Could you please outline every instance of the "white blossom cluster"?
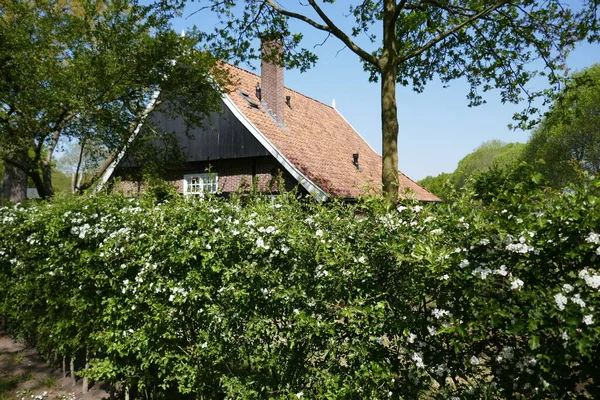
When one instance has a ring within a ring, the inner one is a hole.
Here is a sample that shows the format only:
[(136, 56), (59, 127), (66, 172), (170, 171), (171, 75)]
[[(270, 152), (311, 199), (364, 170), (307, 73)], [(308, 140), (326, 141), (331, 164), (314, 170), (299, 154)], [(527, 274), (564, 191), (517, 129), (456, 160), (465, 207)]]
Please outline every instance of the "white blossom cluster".
[(595, 232), (590, 232), (586, 238), (585, 239), (586, 242), (594, 244), (600, 244), (600, 234), (599, 234)]
[(596, 274), (591, 274), (587, 268), (584, 268), (584, 269), (580, 271), (578, 275), (580, 279), (582, 279), (585, 281), (586, 285), (594, 289), (596, 289), (600, 288), (600, 275)]
[(436, 308), (432, 310), (432, 315), (437, 319), (439, 319), (445, 316), (451, 316), (451, 314), (449, 311), (442, 309), (440, 309)]

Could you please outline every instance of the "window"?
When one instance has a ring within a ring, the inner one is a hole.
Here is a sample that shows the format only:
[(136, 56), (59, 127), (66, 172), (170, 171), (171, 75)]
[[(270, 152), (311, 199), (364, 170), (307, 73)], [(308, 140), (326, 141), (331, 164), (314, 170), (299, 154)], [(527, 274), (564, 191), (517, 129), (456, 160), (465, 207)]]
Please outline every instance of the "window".
[(218, 174), (214, 173), (198, 173), (196, 174), (188, 174), (184, 175), (184, 179), (183, 192), (185, 196), (196, 195), (202, 196), (205, 193), (216, 193), (218, 190)]

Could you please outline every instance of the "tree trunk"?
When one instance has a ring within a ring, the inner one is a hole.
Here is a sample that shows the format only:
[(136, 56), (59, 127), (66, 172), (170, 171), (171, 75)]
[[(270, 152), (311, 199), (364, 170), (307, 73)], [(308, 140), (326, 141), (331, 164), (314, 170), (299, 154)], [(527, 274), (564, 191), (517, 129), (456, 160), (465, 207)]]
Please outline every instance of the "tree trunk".
[(44, 183), (43, 175), (39, 173), (35, 172), (36, 173), (31, 173), (30, 176), (38, 192), (39, 197), (43, 199), (45, 199), (49, 197), (48, 193), (47, 193), (45, 184)]
[[(50, 162), (43, 161), (42, 166), (42, 180), (44, 196), (40, 192), (40, 197), (44, 198), (52, 197), (54, 194), (52, 183), (52, 168)], [(40, 191), (38, 187), (38, 192)]]
[(398, 66), (396, 43), (396, 5), (394, 0), (384, 0), (383, 29), (383, 53), (380, 59), (381, 83), (381, 107), (382, 129), (382, 179), (384, 198), (394, 204), (398, 202), (399, 175), (398, 168), (398, 123), (396, 93), (396, 82)]
[(19, 168), (5, 161), (4, 166), (4, 173), (0, 195), (2, 199), (15, 203), (24, 201), (27, 197), (27, 176), (25, 172)]
[(87, 349), (86, 348), (85, 361), (85, 365), (84, 367), (86, 375), (83, 377), (82, 388), (82, 394), (84, 394), (84, 395), (88, 392), (89, 388), (88, 384), (89, 382), (89, 378), (88, 380), (87, 374), (89, 367), (89, 362)]
[(75, 386), (76, 386), (75, 366), (75, 359), (73, 355), (70, 360), (70, 375), (73, 388)]

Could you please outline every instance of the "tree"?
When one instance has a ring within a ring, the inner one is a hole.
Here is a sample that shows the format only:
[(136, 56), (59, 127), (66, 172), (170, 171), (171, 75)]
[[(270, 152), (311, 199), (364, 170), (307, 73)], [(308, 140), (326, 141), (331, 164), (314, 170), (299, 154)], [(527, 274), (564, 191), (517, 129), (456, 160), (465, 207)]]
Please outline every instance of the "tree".
[(458, 189), (463, 187), (467, 180), (476, 173), (485, 171), (493, 166), (501, 168), (509, 167), (519, 161), (524, 147), (523, 143), (505, 143), (499, 140), (492, 140), (482, 143), (479, 147), (459, 161), (457, 169), (454, 172), (455, 187)]
[(170, 29), (168, 15), (161, 10), (124, 0), (42, 0), (24, 1), (10, 0), (0, 5), (0, 131), (0, 156), (6, 165), (23, 172), (33, 181), (41, 197), (46, 198), (53, 194), (51, 170), (52, 157), (61, 139), (72, 139), (82, 143), (93, 140), (102, 143), (110, 154), (116, 154), (128, 143), (134, 129), (156, 107), (161, 107), (162, 112), (182, 114), (191, 125), (201, 123), (207, 113), (218, 109), (220, 75), (211, 70), (215, 62), (207, 53), (193, 50), (200, 37), (195, 31), (182, 38)]
[(443, 173), (435, 177), (429, 176), (418, 182), (424, 187), (443, 199), (447, 199), (451, 190), (459, 190), (463, 188), (469, 179), (477, 173), (484, 172), (493, 167), (499, 170), (510, 169), (515, 168), (521, 159), (526, 144), (518, 143), (506, 143), (499, 140), (492, 140), (483, 143), (476, 149), (461, 159), (458, 163), (456, 170), (451, 173)]
[[(331, 7), (335, 0), (307, 0), (295, 8), (287, 8), (274, 0), (246, 0), (242, 2), (212, 0), (207, 7), (218, 13), (224, 25), (217, 28), (214, 37), (214, 48), (224, 58), (236, 57), (242, 60), (256, 56), (258, 50), (253, 48), (251, 39), (266, 35), (277, 35), (284, 43), (283, 63), (292, 67), (306, 68), (316, 61), (316, 56), (306, 49), (298, 49), (303, 36), (298, 33), (291, 35), (290, 20), (296, 20), (336, 38), (359, 57), (370, 74), (370, 81), (381, 81), (381, 104), (383, 159), (382, 175), (383, 189), (388, 199), (395, 202), (398, 196), (398, 153), (397, 149), (398, 131), (396, 84), (421, 92), (427, 82), (437, 75), (444, 83), (464, 76), (470, 84), (468, 98), (472, 106), (484, 102), (480, 92), (498, 88), (503, 102), (518, 102), (524, 98), (529, 101), (550, 91), (530, 91), (526, 89), (528, 83), (537, 74), (527, 66), (538, 59), (545, 68), (545, 73), (551, 85), (558, 85), (566, 54), (576, 41), (596, 32), (597, 22), (595, 14), (596, 2), (586, 3), (580, 11), (575, 11), (556, 1), (519, 0), (513, 1), (439, 0), (363, 0), (350, 5), (347, 16), (353, 19), (353, 25), (347, 29), (336, 22)], [(373, 47), (360, 46), (357, 36), (366, 35)], [(522, 115), (524, 122), (529, 114), (538, 111), (530, 106)]]
[(573, 75), (562, 95), (553, 105), (549, 113), (537, 130), (533, 132), (525, 150), (524, 159), (529, 162), (536, 165), (536, 169), (544, 175), (548, 184), (560, 188), (575, 180), (579, 170), (585, 170), (593, 174), (600, 174), (600, 64), (596, 64), (591, 67)]

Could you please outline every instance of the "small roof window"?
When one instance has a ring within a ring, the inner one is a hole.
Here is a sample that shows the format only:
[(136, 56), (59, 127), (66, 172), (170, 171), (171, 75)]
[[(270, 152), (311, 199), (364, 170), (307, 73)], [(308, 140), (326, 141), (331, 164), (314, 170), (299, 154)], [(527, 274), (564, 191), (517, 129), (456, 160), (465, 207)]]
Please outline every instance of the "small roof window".
[(255, 108), (259, 108), (260, 104), (253, 99), (251, 98), (249, 94), (245, 92), (240, 90), (239, 92), (245, 100), (249, 103), (251, 107)]

